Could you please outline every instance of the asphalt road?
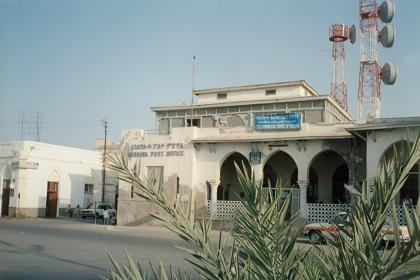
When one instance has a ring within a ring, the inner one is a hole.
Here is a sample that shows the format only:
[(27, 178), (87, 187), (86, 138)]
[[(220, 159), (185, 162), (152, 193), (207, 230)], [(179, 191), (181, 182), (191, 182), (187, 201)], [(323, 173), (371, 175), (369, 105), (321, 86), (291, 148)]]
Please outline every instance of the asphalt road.
[(19, 279), (99, 279), (99, 275), (104, 273), (112, 267), (110, 262), (106, 255), (106, 249), (119, 261), (125, 264), (127, 263), (124, 253), (125, 248), (133, 258), (147, 267), (149, 259), (156, 264), (160, 261), (165, 264), (170, 264), (175, 267), (179, 266), (184, 270), (191, 270), (191, 268), (183, 258), (183, 253), (174, 247), (172, 243), (181, 241), (174, 235), (161, 227), (139, 227), (133, 228), (97, 225), (86, 223), (90, 220), (79, 221), (52, 219), (0, 219), (0, 280)]
[[(78, 220), (46, 219), (9, 219), (1, 218), (0, 223), (0, 280), (23, 279), (35, 280), (42, 279), (61, 279), (65, 280), (74, 279), (80, 280), (85, 279), (100, 279), (99, 275), (104, 275), (112, 266), (106, 255), (106, 250), (110, 251), (113, 256), (119, 263), (128, 264), (124, 252), (125, 248), (135, 260), (139, 262), (147, 269), (149, 260), (156, 266), (160, 261), (164, 264), (171, 264), (173, 269), (179, 268), (189, 274), (194, 273), (191, 265), (183, 259), (186, 255), (172, 245), (176, 243), (183, 243), (180, 239), (167, 230), (161, 227), (127, 227), (96, 225), (92, 223), (94, 219)], [(306, 239), (300, 238), (295, 247), (305, 249), (311, 246)], [(419, 268), (420, 260), (416, 259), (401, 271)], [(217, 232), (212, 233), (217, 236)]]

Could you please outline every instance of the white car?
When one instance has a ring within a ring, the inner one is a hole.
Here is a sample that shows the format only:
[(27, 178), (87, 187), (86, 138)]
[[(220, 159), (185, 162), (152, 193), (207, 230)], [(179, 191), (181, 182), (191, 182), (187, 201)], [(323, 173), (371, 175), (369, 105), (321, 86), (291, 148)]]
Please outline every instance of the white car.
[[(327, 223), (311, 223), (304, 226), (303, 233), (304, 235), (309, 237), (309, 238), (313, 243), (317, 244), (321, 243), (328, 234), (332, 232), (338, 232), (345, 237), (345, 232), (341, 231), (339, 226), (343, 224), (344, 221), (350, 221), (346, 212), (340, 212), (331, 220), (335, 222)], [(388, 243), (388, 242), (392, 243), (395, 241), (394, 234), (394, 230), (392, 225), (390, 221), (387, 222), (382, 229), (383, 236), (383, 240)], [(407, 243), (410, 241), (410, 237), (409, 232), (407, 226), (398, 226), (399, 229), (400, 239), (402, 243)]]
[(92, 217), (94, 217), (96, 212), (96, 217), (99, 218), (103, 218), (103, 214), (104, 210), (107, 210), (110, 216), (111, 217), (115, 217), (117, 214), (117, 210), (113, 208), (111, 204), (105, 203), (96, 203), (96, 206), (94, 203), (87, 206), (89, 207), (81, 210), (80, 210), (79, 214), (81, 218)]

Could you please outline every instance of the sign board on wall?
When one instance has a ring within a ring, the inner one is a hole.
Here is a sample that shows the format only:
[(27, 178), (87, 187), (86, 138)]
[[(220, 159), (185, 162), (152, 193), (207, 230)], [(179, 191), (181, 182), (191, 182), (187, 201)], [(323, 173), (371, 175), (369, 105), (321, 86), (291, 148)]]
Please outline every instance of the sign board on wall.
[(283, 113), (261, 114), (255, 114), (254, 120), (254, 124), (255, 130), (301, 130), (301, 112), (290, 112), (288, 113)]
[(152, 144), (134, 144), (130, 146), (130, 150), (128, 153), (128, 158), (137, 157), (179, 157), (184, 156), (183, 143), (156, 143)]
[(261, 152), (250, 152), (249, 158), (249, 162), (252, 164), (257, 164), (261, 163)]
[(12, 162), (12, 167), (18, 169), (37, 169), (39, 167), (39, 163), (37, 162), (33, 162), (25, 160), (18, 160), (20, 161)]

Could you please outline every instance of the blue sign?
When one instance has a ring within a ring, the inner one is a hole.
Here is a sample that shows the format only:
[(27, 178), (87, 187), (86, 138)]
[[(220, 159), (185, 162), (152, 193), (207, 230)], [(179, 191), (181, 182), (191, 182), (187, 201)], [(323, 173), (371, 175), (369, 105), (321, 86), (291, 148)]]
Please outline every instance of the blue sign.
[(254, 120), (254, 124), (255, 130), (301, 130), (301, 112), (291, 112), (289, 113), (283, 113), (261, 114), (256, 114)]
[(252, 164), (257, 164), (261, 163), (261, 152), (250, 152), (249, 161)]

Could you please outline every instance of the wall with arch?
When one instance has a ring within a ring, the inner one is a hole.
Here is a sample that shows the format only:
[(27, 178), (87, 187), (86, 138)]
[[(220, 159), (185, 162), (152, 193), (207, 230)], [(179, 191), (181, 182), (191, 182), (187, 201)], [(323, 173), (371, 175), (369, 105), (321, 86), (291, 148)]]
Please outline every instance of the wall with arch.
[[(57, 215), (63, 215), (66, 207), (70, 204), (74, 207), (78, 204), (83, 207), (84, 197), (84, 187), (85, 183), (93, 181), (86, 179), (95, 174), (95, 178), (100, 178), (102, 166), (102, 158), (99, 152), (67, 147), (28, 141), (13, 142), (15, 153), (7, 157), (0, 156), (0, 170), (10, 168), (14, 182), (14, 196), (10, 197), (9, 212), (9, 216), (43, 217), (45, 214), (47, 194), (47, 185), (49, 181), (58, 182), (58, 192)], [(101, 195), (100, 188), (97, 194), (98, 200), (100, 200)], [(99, 186), (100, 182), (95, 179), (95, 186)]]
[(311, 161), (310, 166), (316, 174), (318, 179), (317, 185), (318, 187), (318, 202), (329, 203), (333, 203), (333, 176), (336, 171), (340, 166), (344, 164), (348, 167), (346, 160), (339, 154), (331, 150), (323, 150), (323, 151), (314, 156)]
[(390, 130), (376, 130), (368, 132), (366, 145), (367, 155), (366, 171), (368, 180), (373, 180), (377, 174), (381, 159), (385, 151), (395, 143), (403, 140), (407, 140), (413, 142), (416, 138), (419, 128), (397, 128)]
[[(330, 150), (335, 152), (342, 157), (344, 162), (351, 162), (351, 155), (354, 150), (351, 144), (354, 138), (325, 139), (289, 140), (273, 140), (269, 142), (255, 142), (251, 140), (253, 132), (246, 132), (250, 139), (241, 141), (235, 141), (235, 135), (244, 138), (244, 130), (235, 128), (221, 128), (217, 129), (194, 128), (173, 128), (170, 135), (149, 135), (143, 130), (130, 130), (125, 132), (123, 150), (128, 155), (131, 151), (142, 148), (149, 156), (129, 157), (129, 165), (133, 167), (136, 162), (141, 167), (139, 171), (141, 176), (147, 176), (147, 169), (151, 166), (162, 166), (164, 170), (164, 187), (167, 192), (171, 192), (175, 188), (178, 177), (180, 183), (181, 193), (191, 195), (191, 199), (194, 203), (195, 210), (198, 216), (207, 216), (209, 193), (217, 194), (217, 189), (223, 179), (221, 173), (223, 162), (234, 153), (239, 153), (249, 162), (250, 153), (254, 151), (261, 152), (261, 162), (250, 164), (251, 170), (257, 181), (263, 180), (264, 174), (264, 167), (271, 157), (273, 167), (286, 184), (290, 187), (292, 174), (297, 170), (297, 174), (293, 180), (297, 180), (301, 193), (300, 201), (306, 205), (306, 187), (309, 182), (309, 171), (315, 157), (322, 151)], [(120, 181), (119, 215), (118, 219), (120, 224), (140, 224), (153, 222), (144, 209), (154, 209), (144, 201), (131, 195), (131, 186)], [(321, 195), (321, 199), (326, 202), (331, 201), (331, 179), (323, 179), (323, 173), (327, 177), (332, 177), (334, 164), (337, 168), (343, 162), (331, 160), (327, 166), (320, 164), (314, 167), (320, 175), (320, 182), (325, 188)], [(151, 152), (158, 150), (166, 151), (167, 143), (182, 143), (182, 156), (170, 157), (164, 155), (150, 156)], [(216, 142), (209, 142), (193, 141), (205, 137), (213, 137), (215, 132), (220, 140)], [(290, 160), (273, 161), (275, 154), (284, 153), (290, 155)], [(231, 182), (236, 175), (233, 170), (228, 177)], [(229, 196), (229, 200), (238, 199), (238, 197)], [(152, 148), (158, 145), (163, 145), (164, 148)], [(293, 161), (293, 168), (289, 167)], [(151, 148), (143, 149), (147, 146)]]
[[(332, 176), (335, 170), (343, 163), (349, 161), (351, 151), (351, 147), (347, 139), (338, 140), (324, 140), (292, 141), (273, 143), (205, 143), (199, 145), (199, 149), (195, 150), (196, 160), (196, 183), (202, 190), (205, 194), (201, 199), (201, 201), (197, 200), (197, 204), (205, 206), (209, 196), (208, 192), (210, 188), (206, 182), (215, 182), (220, 183), (220, 170), (225, 159), (229, 157), (232, 153), (239, 153), (249, 160), (250, 151), (260, 151), (262, 155), (261, 163), (255, 164), (251, 164), (252, 171), (257, 181), (263, 179), (264, 174), (263, 170), (265, 165), (274, 159), (279, 154), (286, 154), (290, 156), (286, 161), (272, 161), (273, 167), (285, 183), (290, 187), (290, 179), (295, 168), (288, 167), (293, 164), (297, 168), (298, 174), (298, 183), (301, 187), (309, 183), (309, 170), (314, 160), (322, 151), (333, 151), (337, 153), (337, 158), (329, 161), (329, 162), (316, 165), (315, 168), (320, 175), (320, 180), (319, 184), (323, 187), (320, 191), (320, 201), (326, 203), (332, 201)], [(301, 203), (306, 203), (306, 193), (301, 199)]]

